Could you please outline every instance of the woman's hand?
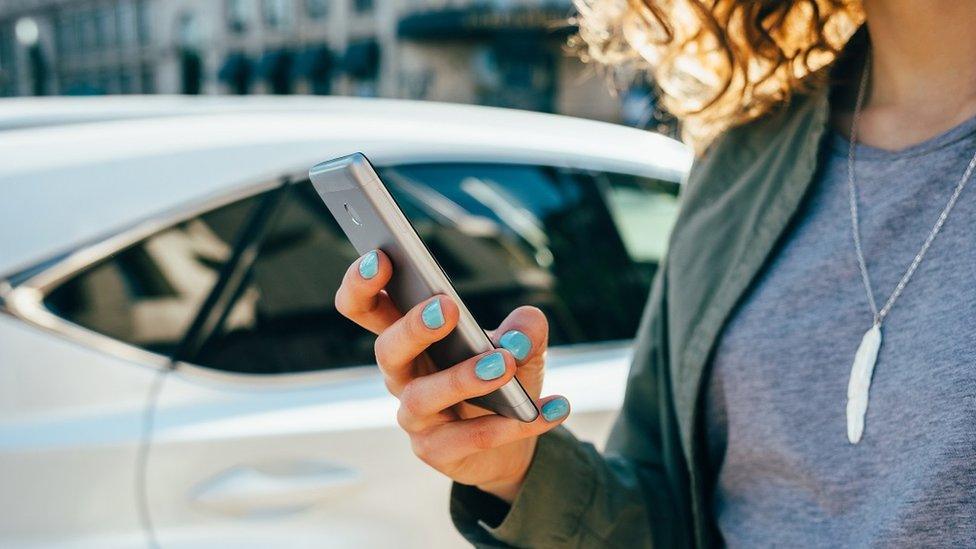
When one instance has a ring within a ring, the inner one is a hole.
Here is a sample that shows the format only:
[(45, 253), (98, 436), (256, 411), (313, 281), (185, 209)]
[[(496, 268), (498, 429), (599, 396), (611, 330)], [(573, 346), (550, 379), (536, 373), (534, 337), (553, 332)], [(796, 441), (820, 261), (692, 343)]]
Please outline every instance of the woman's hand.
[[(511, 502), (517, 494), (533, 456), (537, 437), (562, 422), (569, 412), (569, 402), (559, 395), (540, 400), (549, 324), (542, 312), (533, 307), (521, 307), (512, 312), (490, 336), (499, 350), (478, 355), (439, 372), (424, 353), (427, 347), (449, 334), (458, 320), (458, 306), (445, 296), (435, 296), (402, 314), (383, 290), (392, 276), (392, 264), (382, 252), (374, 251), (366, 254), (349, 267), (335, 298), (337, 311), (377, 335), (374, 352), (389, 391), (400, 400), (397, 422), (410, 437), (414, 453), (426, 463), (458, 482), (475, 486)], [(533, 423), (526, 423), (500, 416), (463, 402), (467, 399), (488, 394), (506, 383), (515, 376), (543, 412)]]

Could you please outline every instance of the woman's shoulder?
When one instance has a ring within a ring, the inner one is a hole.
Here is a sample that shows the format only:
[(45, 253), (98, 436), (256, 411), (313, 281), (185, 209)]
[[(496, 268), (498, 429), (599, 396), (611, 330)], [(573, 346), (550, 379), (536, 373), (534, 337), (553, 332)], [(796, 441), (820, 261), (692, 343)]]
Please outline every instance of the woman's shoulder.
[(683, 190), (687, 210), (703, 198), (709, 200), (728, 192), (749, 192), (757, 185), (776, 178), (791, 168), (793, 163), (807, 157), (818, 149), (820, 138), (830, 116), (826, 90), (818, 88), (809, 92), (794, 95), (791, 99), (763, 116), (748, 123), (730, 128), (718, 137), (696, 158)]
[[(764, 210), (778, 202), (778, 198), (802, 193), (813, 174), (819, 159), (819, 145), (828, 121), (829, 113), (825, 92), (797, 95), (788, 103), (759, 119), (729, 130), (718, 138), (703, 155), (696, 159), (690, 174), (681, 191), (681, 207), (671, 236), (669, 258), (672, 265), (697, 262), (711, 255), (719, 257), (737, 253), (757, 231), (763, 231)], [(722, 261), (716, 260), (711, 266), (723, 265)]]
[(762, 118), (726, 132), (697, 161), (682, 191), (680, 212), (671, 236), (668, 254), (669, 302), (676, 305), (669, 309), (669, 328), (678, 353), (687, 353), (691, 335), (703, 320), (707, 311), (716, 311), (711, 305), (720, 298), (728, 305), (728, 299), (749, 275), (750, 270), (784, 228), (788, 219), (798, 204), (814, 172), (818, 157), (819, 142), (826, 124), (826, 108), (821, 97), (797, 95), (790, 103)]

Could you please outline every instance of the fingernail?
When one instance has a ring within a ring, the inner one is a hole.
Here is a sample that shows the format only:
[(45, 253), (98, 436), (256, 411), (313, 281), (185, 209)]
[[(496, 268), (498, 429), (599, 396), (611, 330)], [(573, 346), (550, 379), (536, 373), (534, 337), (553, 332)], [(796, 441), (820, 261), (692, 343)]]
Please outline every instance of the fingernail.
[(483, 357), (476, 362), (475, 367), (476, 376), (480, 379), (486, 381), (497, 379), (505, 373), (506, 369), (504, 358), (501, 353), (495, 352)]
[(423, 308), (421, 316), (425, 326), (430, 329), (437, 329), (444, 325), (444, 318), (439, 299), (434, 299)]
[(517, 330), (512, 330), (503, 334), (499, 341), (501, 346), (505, 349), (511, 352), (516, 359), (521, 360), (527, 357), (532, 347), (532, 342), (525, 334)]
[(544, 404), (541, 409), (541, 413), (546, 421), (551, 422), (565, 417), (569, 411), (569, 401), (562, 397), (558, 397)]
[(375, 250), (367, 253), (360, 259), (359, 268), (359, 272), (364, 279), (371, 279), (378, 273), (378, 256)]

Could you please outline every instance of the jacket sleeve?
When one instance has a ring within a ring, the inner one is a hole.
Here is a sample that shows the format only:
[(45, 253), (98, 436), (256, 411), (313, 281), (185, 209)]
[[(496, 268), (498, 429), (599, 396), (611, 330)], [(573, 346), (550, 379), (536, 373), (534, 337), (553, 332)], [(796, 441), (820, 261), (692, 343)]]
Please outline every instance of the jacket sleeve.
[(562, 426), (540, 437), (534, 457), (522, 488), (510, 508), (502, 501), (473, 487), (455, 484), (452, 490), (451, 513), (456, 527), (473, 545), (481, 547), (670, 547), (687, 545), (690, 532), (681, 496), (680, 471), (683, 466), (672, 457), (681, 453), (667, 442), (675, 439), (667, 362), (666, 297), (666, 269), (663, 265), (655, 278), (641, 321), (623, 407), (612, 431), (605, 454), (601, 454), (591, 444), (580, 441)]

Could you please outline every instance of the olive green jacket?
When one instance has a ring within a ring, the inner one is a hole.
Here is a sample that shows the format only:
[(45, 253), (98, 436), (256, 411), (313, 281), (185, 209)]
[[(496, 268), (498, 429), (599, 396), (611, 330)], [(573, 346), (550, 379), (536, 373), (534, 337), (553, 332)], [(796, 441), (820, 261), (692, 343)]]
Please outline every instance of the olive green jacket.
[(813, 178), (818, 160), (818, 150), (829, 120), (828, 92), (824, 89), (794, 98), (789, 104), (759, 120), (725, 133), (697, 163), (682, 191), (682, 206), (671, 238), (667, 260), (657, 274), (640, 324), (625, 400), (603, 455), (561, 427), (541, 437), (522, 489), (510, 509), (496, 499), (471, 487), (455, 485), (450, 509), (456, 526), (469, 541), (483, 547), (707, 547), (719, 543), (708, 503), (709, 484), (701, 413), (706, 369), (722, 327), (783, 234)]

